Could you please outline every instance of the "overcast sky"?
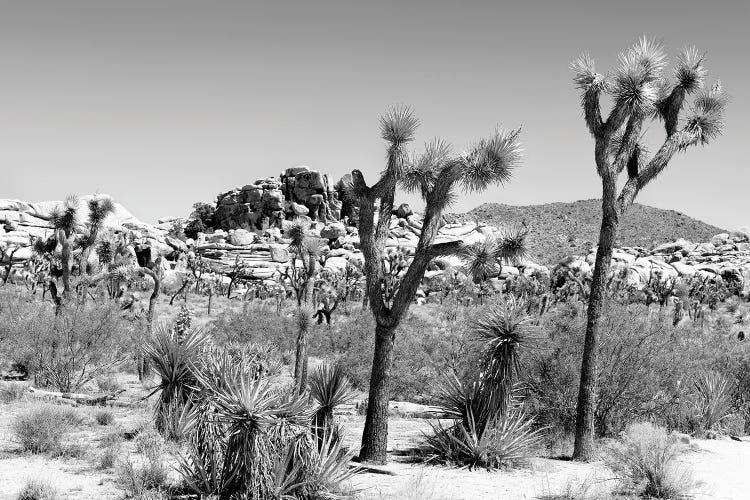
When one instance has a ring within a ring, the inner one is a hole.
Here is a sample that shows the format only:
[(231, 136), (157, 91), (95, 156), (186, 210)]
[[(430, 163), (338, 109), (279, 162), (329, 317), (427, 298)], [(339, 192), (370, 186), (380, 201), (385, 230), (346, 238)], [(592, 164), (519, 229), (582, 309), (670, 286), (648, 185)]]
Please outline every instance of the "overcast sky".
[[(593, 162), (593, 143), (583, 123), (578, 96), (567, 66), (581, 51), (590, 51), (601, 73), (615, 67), (617, 54), (644, 33), (662, 39), (673, 60), (683, 46), (693, 44), (706, 53), (710, 79), (720, 78), (732, 98), (724, 136), (707, 148), (696, 147), (674, 158), (667, 172), (650, 185), (637, 201), (664, 208), (671, 208), (725, 228), (750, 224), (750, 173), (747, 156), (750, 133), (750, 34), (750, 1), (732, 1), (551, 1), (485, 2), (401, 1), (283, 2), (162, 0), (0, 1), (0, 197), (36, 201), (62, 198), (69, 193), (109, 193), (146, 222), (167, 215), (186, 215), (195, 200), (214, 201), (216, 194), (303, 163), (337, 178), (357, 167), (372, 180), (384, 164), (384, 145), (378, 134), (378, 116), (394, 103), (410, 104), (422, 121), (417, 145), (439, 134), (459, 150), (497, 127), (522, 127), (526, 159), (510, 184), (478, 196), (462, 197), (454, 209), (462, 211), (490, 201), (522, 205), (600, 197), (600, 186)], [(655, 123), (649, 137), (661, 131)]]

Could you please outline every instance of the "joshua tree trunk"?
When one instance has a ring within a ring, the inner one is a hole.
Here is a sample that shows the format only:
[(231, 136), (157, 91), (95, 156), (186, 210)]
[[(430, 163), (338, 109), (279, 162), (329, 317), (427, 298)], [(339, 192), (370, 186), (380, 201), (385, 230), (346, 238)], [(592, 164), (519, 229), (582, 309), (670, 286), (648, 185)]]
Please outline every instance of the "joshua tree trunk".
[[(305, 390), (307, 383), (308, 360), (307, 353), (307, 337), (308, 321), (303, 324), (300, 324), (298, 333), (296, 350), (294, 375), (295, 385), (295, 390), (297, 394), (301, 394)], [(307, 314), (303, 308), (298, 314)]]
[(387, 457), (388, 415), (391, 371), (394, 355), (395, 328), (391, 328), (378, 324), (376, 328), (375, 347), (370, 381), (367, 413), (362, 440), (361, 457), (366, 457), (369, 462), (382, 464), (386, 463)]
[[(146, 332), (149, 339), (152, 335), (155, 312), (161, 285), (161, 273), (158, 272), (148, 268), (143, 268), (143, 272), (151, 277), (154, 282), (154, 286), (149, 301), (149, 307), (147, 313), (147, 328)], [(143, 381), (148, 370), (147, 364), (139, 345), (137, 348), (137, 368), (139, 381)], [(157, 261), (157, 266), (161, 263)]]
[(618, 226), (617, 214), (614, 208), (614, 199), (603, 201), (603, 215), (590, 293), (579, 390), (577, 410), (574, 457), (583, 460), (592, 460), (595, 454), (594, 437), (594, 417), (595, 409), (599, 323), (603, 303), (606, 293), (606, 281), (609, 269)]
[(71, 290), (71, 284), (70, 280), (72, 268), (72, 253), (69, 240), (67, 235), (61, 232), (63, 236), (61, 240), (62, 247), (61, 256), (61, 267), (63, 286), (62, 298), (66, 301), (70, 298)]

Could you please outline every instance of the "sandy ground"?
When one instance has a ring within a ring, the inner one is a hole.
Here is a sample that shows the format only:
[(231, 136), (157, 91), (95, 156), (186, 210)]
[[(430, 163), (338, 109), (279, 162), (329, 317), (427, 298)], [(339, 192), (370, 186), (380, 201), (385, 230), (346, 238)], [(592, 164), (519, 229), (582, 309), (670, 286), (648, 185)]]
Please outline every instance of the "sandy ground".
[[(361, 490), (362, 497), (369, 500), (468, 500), (479, 499), (516, 500), (548, 498), (565, 493), (573, 493), (573, 498), (583, 496), (582, 492), (595, 496), (599, 492), (604, 495), (617, 486), (612, 474), (602, 463), (581, 463), (565, 460), (534, 458), (527, 469), (491, 472), (459, 470), (444, 467), (410, 463), (406, 457), (394, 456), (388, 465), (376, 468), (388, 474), (360, 473), (353, 481), (355, 489)], [(728, 439), (712, 440), (693, 440), (696, 449), (681, 458), (685, 469), (696, 483), (694, 498), (699, 499), (741, 500), (750, 499), (750, 437), (742, 443)], [(389, 449), (400, 453), (413, 446), (430, 427), (426, 420), (392, 420), (390, 426)], [(361, 417), (349, 417), (345, 424), (349, 430), (347, 440), (350, 446), (356, 446), (362, 428)]]
[[(585, 464), (564, 460), (534, 458), (526, 469), (491, 472), (461, 470), (410, 463), (407, 452), (431, 429), (427, 420), (391, 417), (388, 447), (393, 453), (389, 464), (355, 476), (351, 484), (362, 500), (397, 500), (552, 499), (566, 492), (569, 498), (582, 498), (584, 494), (607, 493), (616, 486), (611, 473), (600, 463)], [(116, 484), (113, 470), (100, 470), (95, 466), (97, 454), (101, 452), (101, 438), (107, 434), (136, 428), (150, 418), (150, 410), (144, 403), (135, 408), (114, 408), (115, 424), (103, 427), (95, 423), (92, 408), (78, 408), (87, 421), (71, 435), (70, 441), (85, 450), (78, 458), (53, 458), (21, 452), (11, 433), (10, 426), (15, 416), (25, 408), (24, 403), (16, 403), (0, 404), (0, 500), (13, 500), (29, 478), (43, 479), (56, 486), (65, 500), (110, 499), (124, 498), (125, 492)], [(713, 441), (695, 440), (696, 449), (682, 457), (683, 464), (692, 470), (692, 477), (699, 485), (695, 492), (695, 499), (750, 499), (750, 440), (742, 442), (723, 439)], [(364, 420), (362, 416), (353, 415), (340, 417), (347, 431), (346, 443), (353, 448), (358, 447)], [(127, 393), (134, 402), (144, 391), (132, 375), (126, 381)], [(127, 441), (123, 446), (123, 453), (134, 455), (133, 444)]]

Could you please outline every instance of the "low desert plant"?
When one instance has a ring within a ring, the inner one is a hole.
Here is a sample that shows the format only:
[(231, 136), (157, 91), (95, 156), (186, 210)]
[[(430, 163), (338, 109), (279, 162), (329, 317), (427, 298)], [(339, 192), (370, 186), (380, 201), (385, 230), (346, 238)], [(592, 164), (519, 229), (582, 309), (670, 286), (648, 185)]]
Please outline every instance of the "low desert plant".
[(139, 433), (134, 439), (134, 444), (136, 452), (148, 455), (153, 455), (160, 454), (164, 448), (164, 440), (160, 434), (151, 429)]
[(315, 404), (315, 412), (313, 416), (313, 426), (320, 437), (323, 432), (334, 432), (334, 409), (339, 406), (350, 402), (355, 398), (355, 392), (343, 370), (339, 367), (325, 364), (313, 370), (309, 380), (310, 395)]
[(116, 376), (112, 375), (107, 375), (105, 376), (101, 376), (96, 378), (96, 382), (98, 387), (101, 392), (108, 393), (114, 393), (122, 388), (122, 384), (117, 380)]
[(160, 490), (166, 488), (168, 480), (168, 469), (162, 457), (155, 455), (147, 455), (142, 464), (137, 464), (128, 458), (119, 463), (116, 470), (116, 475), (117, 481), (125, 490), (130, 497), (135, 497), (143, 495), (152, 490)]
[(729, 382), (724, 376), (716, 372), (708, 372), (700, 375), (694, 383), (695, 392), (693, 401), (701, 431), (719, 430), (723, 422), (731, 413), (732, 398)]
[(121, 452), (121, 447), (119, 443), (110, 445), (104, 448), (98, 456), (96, 465), (98, 469), (110, 469), (114, 467), (117, 463)]
[(175, 329), (161, 325), (147, 342), (143, 349), (145, 356), (155, 372), (161, 379), (160, 383), (153, 389), (150, 395), (159, 393), (159, 398), (155, 406), (155, 421), (156, 429), (168, 439), (174, 437), (168, 432), (171, 427), (169, 423), (174, 419), (175, 414), (181, 413), (196, 386), (195, 371), (195, 365), (198, 361), (199, 355), (207, 346), (208, 338), (201, 330), (189, 330), (179, 334)]
[(8, 382), (6, 383), (0, 383), (0, 402), (5, 403), (11, 403), (22, 399), (25, 394), (28, 386), (25, 384), (14, 382)]
[(13, 433), (23, 450), (35, 453), (60, 453), (63, 449), (63, 441), (71, 428), (82, 424), (82, 418), (73, 409), (49, 404), (36, 404), (28, 406), (13, 422), (12, 427)]
[(108, 410), (101, 410), (96, 412), (95, 417), (97, 424), (104, 426), (111, 425), (114, 421), (114, 415), (112, 411)]
[(660, 498), (671, 499), (684, 498), (694, 486), (688, 469), (678, 461), (678, 457), (687, 450), (687, 445), (681, 441), (677, 435), (667, 433), (666, 429), (650, 423), (637, 423), (628, 425), (622, 436), (621, 441), (611, 443), (604, 454), (605, 462), (623, 483), (624, 488), (636, 494), (650, 498)]
[(60, 497), (58, 491), (49, 483), (36, 479), (29, 479), (25, 485), (15, 498), (17, 500), (56, 500)]

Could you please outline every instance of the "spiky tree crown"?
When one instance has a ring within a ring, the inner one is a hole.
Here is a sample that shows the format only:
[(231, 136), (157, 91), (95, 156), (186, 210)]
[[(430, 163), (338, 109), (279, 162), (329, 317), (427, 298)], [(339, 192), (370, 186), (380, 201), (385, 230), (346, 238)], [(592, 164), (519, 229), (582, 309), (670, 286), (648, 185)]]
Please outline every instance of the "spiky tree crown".
[[(618, 197), (619, 211), (624, 212), (640, 190), (661, 173), (675, 153), (695, 144), (705, 145), (722, 133), (723, 115), (727, 100), (723, 94), (721, 84), (717, 83), (707, 91), (703, 90), (707, 73), (704, 63), (706, 57), (694, 47), (683, 49), (670, 76), (665, 73), (668, 62), (661, 44), (644, 37), (619, 55), (619, 65), (610, 76), (605, 76), (596, 72), (594, 60), (586, 53), (571, 64), (574, 84), (582, 91), (582, 105), (587, 126), (597, 142), (597, 159), (598, 173), (606, 183), (612, 184), (619, 173), (627, 167), (628, 181)], [(659, 150), (649, 159), (648, 149), (641, 142), (644, 123), (653, 119), (663, 121), (666, 138)], [(603, 119), (600, 108), (600, 98), (603, 93), (612, 96), (613, 105), (608, 117)], [(686, 116), (681, 116), (688, 96), (697, 94)]]

